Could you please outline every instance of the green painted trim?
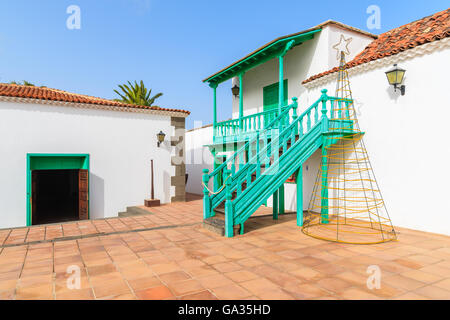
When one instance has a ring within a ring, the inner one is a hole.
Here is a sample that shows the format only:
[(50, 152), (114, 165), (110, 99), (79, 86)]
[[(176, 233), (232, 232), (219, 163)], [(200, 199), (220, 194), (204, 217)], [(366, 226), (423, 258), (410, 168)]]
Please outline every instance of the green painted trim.
[(243, 128), (243, 74), (239, 74), (239, 114), (239, 127), (241, 131)]
[[(280, 87), (280, 82), (276, 82), (263, 87), (263, 112), (268, 112), (274, 109), (278, 109), (280, 102), (280, 93), (279, 95)], [(283, 87), (283, 101), (282, 105), (286, 106), (288, 103), (288, 79), (284, 79), (282, 87)]]
[[(32, 226), (31, 211), (31, 202), (30, 204), (32, 183), (31, 180), (32, 170), (50, 170), (73, 169), (86, 169), (90, 175), (90, 154), (56, 154), (34, 153), (27, 153), (26, 168), (27, 172), (26, 174), (27, 180), (26, 187), (27, 219), (26, 217), (27, 226)], [(90, 189), (88, 184), (88, 219), (90, 216)]]
[(260, 49), (211, 76), (202, 81), (206, 82), (218, 84), (228, 80), (241, 73), (251, 69), (271, 59), (279, 56), (286, 49), (286, 45), (292, 40), (295, 40), (291, 48), (304, 42), (314, 38), (314, 34), (321, 31), (321, 29), (317, 29), (280, 39)]
[[(328, 147), (327, 140), (328, 135), (344, 137), (354, 133), (352, 129), (347, 129), (349, 124), (342, 121), (330, 120), (328, 116), (327, 101), (332, 109), (334, 102), (342, 99), (335, 97), (329, 97), (326, 90), (322, 90), (322, 96), (302, 113), (297, 115), (297, 99), (293, 97), (293, 104), (287, 108), (263, 130), (255, 133), (254, 137), (243, 142), (243, 147), (237, 147), (237, 151), (211, 173), (207, 179), (220, 175), (230, 164), (232, 168), (230, 179), (227, 179), (225, 191), (213, 194), (208, 197), (209, 212), (225, 200), (225, 218), (226, 236), (233, 237), (233, 226), (242, 225), (269, 197), (273, 195), (273, 219), (278, 219), (278, 215), (282, 212), (282, 197), (284, 182), (297, 171), (297, 223), (300, 227), (303, 223), (303, 195), (302, 165), (320, 146), (325, 156)], [(327, 169), (328, 164), (325, 160), (322, 164), (323, 173), (321, 178), (325, 180), (322, 196), (328, 198)], [(253, 155), (237, 168), (233, 165), (236, 159), (242, 159), (247, 151)], [(324, 223), (328, 222), (328, 201), (323, 203), (322, 219)], [(283, 148), (283, 154), (270, 163), (269, 158), (279, 148)], [(269, 136), (265, 134), (278, 126), (283, 122), (283, 130), (279, 131), (275, 130), (275, 134)], [(261, 174), (260, 164), (265, 164), (264, 173)], [(248, 186), (242, 191), (242, 184), (245, 180)], [(252, 181), (251, 176), (256, 170), (256, 179)], [(293, 109), (292, 121), (289, 115), (289, 109)], [(238, 195), (232, 200), (232, 195), (235, 191)], [(291, 146), (287, 150), (287, 144), (290, 140)], [(256, 148), (256, 155), (252, 152)], [(319, 118), (319, 113), (323, 114)]]
[(285, 184), (281, 185), (278, 191), (279, 193), (279, 214), (284, 214), (285, 212), (285, 192), (284, 185)]
[(281, 109), (284, 102), (284, 57), (283, 55), (279, 57), (279, 82), (278, 80), (279, 85), (278, 96), (279, 94), (278, 101), (278, 111), (280, 115), (281, 113)]
[[(232, 180), (228, 179), (225, 184), (226, 185), (225, 190), (226, 194), (225, 211), (225, 236), (228, 237), (233, 237), (234, 235), (234, 228), (233, 230), (234, 222), (234, 212), (231, 199), (232, 199), (231, 181)], [(228, 176), (232, 173), (227, 169), (224, 170), (226, 176)]]
[(209, 179), (209, 170), (205, 168), (201, 171), (203, 172), (202, 179), (203, 184), (205, 185), (203, 189), (203, 219), (207, 219), (211, 216), (210, 203), (209, 192), (206, 186), (208, 185)]
[(276, 190), (273, 194), (273, 201), (272, 205), (273, 209), (273, 220), (278, 220), (278, 201), (278, 194), (279, 190)]
[(303, 175), (302, 177), (303, 171), (303, 166), (300, 166), (297, 172), (296, 177), (296, 185), (297, 205), (297, 226), (303, 226)]
[(216, 127), (217, 123), (217, 86), (216, 86), (214, 87), (213, 88), (213, 124), (214, 128)]

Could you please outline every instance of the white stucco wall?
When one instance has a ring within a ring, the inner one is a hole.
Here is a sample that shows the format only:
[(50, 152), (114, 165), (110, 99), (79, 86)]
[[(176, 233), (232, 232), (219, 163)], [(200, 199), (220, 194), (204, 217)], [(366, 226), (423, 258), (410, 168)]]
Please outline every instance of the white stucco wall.
[[(332, 24), (326, 26), (310, 40), (292, 49), (286, 54), (284, 64), (284, 76), (288, 81), (288, 91), (289, 103), (294, 96), (299, 97), (299, 113), (311, 105), (310, 99), (304, 99), (306, 90), (300, 83), (311, 76), (339, 65), (338, 52), (331, 47), (339, 42), (342, 34), (345, 39), (352, 39), (348, 46), (351, 59), (363, 50), (374, 38), (351, 30), (340, 28), (342, 27)], [(263, 111), (263, 87), (279, 81), (279, 66), (278, 59), (273, 59), (257, 67), (246, 72), (243, 77), (244, 116)], [(307, 209), (320, 161), (320, 151), (316, 151), (305, 164), (303, 172), (303, 191), (304, 195), (303, 206)], [(285, 184), (285, 206), (287, 210), (296, 210), (296, 184)], [(232, 97), (233, 105), (232, 118), (239, 118), (239, 98)], [(272, 198), (268, 198), (268, 206), (272, 206)], [(234, 78), (233, 83), (239, 84), (238, 78)], [(317, 100), (321, 95), (311, 98)]]
[[(447, 143), (448, 119), (450, 115), (450, 104), (447, 96), (450, 48), (448, 39), (411, 49), (392, 57), (379, 60), (375, 64), (362, 66), (356, 70), (349, 69), (351, 87), (361, 130), (365, 132), (364, 141), (377, 179), (388, 210), (394, 225), (425, 231), (450, 235), (450, 204), (446, 200), (449, 194), (450, 171), (446, 167), (450, 154), (450, 149)], [(405, 79), (406, 93), (403, 97), (389, 86), (384, 72), (391, 68), (394, 62), (406, 70)], [(319, 97), (319, 90), (323, 88), (329, 89), (329, 94), (334, 95), (335, 81), (332, 76), (329, 81), (309, 84), (316, 86), (308, 91), (303, 98), (312, 101)]]
[(186, 193), (203, 194), (202, 179), (202, 170), (207, 168), (211, 172), (213, 168), (213, 164), (214, 160), (210, 151), (205, 145), (212, 143), (213, 137), (213, 126), (206, 126), (208, 127), (198, 128), (186, 131), (185, 135), (186, 145), (186, 171), (189, 175), (186, 187)]
[[(446, 234), (450, 234), (450, 204), (446, 201), (449, 191), (450, 172), (445, 166), (450, 154), (450, 149), (445, 141), (450, 113), (450, 104), (446, 96), (448, 83), (448, 62), (450, 58), (449, 40), (446, 39), (418, 47), (393, 56), (349, 70), (351, 86), (361, 129), (366, 132), (364, 140), (371, 162), (388, 210), (394, 225), (425, 231)], [(349, 61), (372, 41), (371, 38), (333, 26), (329, 26), (313, 39), (290, 51), (286, 56), (284, 73), (288, 81), (288, 97), (299, 96), (300, 113), (320, 97), (320, 89), (327, 88), (332, 96), (336, 87), (336, 75), (313, 82), (307, 88), (300, 83), (310, 76), (326, 71), (338, 64), (336, 53), (331, 47), (339, 41), (340, 34), (353, 39), (349, 46), (350, 52)], [(262, 111), (263, 100), (262, 87), (278, 81), (278, 61), (274, 59), (244, 74), (244, 115)], [(304, 184), (304, 209), (307, 209), (320, 160), (319, 150), (305, 163), (303, 172)], [(405, 78), (406, 96), (401, 96), (388, 85), (385, 73), (395, 62), (407, 70)], [(296, 207), (295, 184), (285, 184), (286, 208), (293, 211)], [(233, 99), (233, 118), (238, 118), (238, 99)]]
[[(27, 153), (82, 153), (90, 155), (90, 218), (112, 217), (125, 210), (127, 206), (142, 205), (145, 198), (150, 198), (150, 159), (154, 159), (155, 175), (155, 197), (165, 203), (169, 202), (174, 193), (170, 178), (174, 173), (174, 169), (171, 165), (171, 150), (169, 138), (175, 130), (170, 125), (170, 116), (78, 108), (63, 106), (10, 102), (0, 101), (0, 149), (2, 153), (0, 160), (0, 228), (26, 226), (26, 183)], [(159, 149), (156, 145), (156, 134), (161, 130), (166, 133), (166, 139)]]
[[(288, 81), (288, 93), (289, 103), (293, 97), (299, 97), (304, 93), (305, 89), (301, 84), (301, 82), (311, 76), (340, 65), (336, 55), (336, 51), (331, 47), (339, 42), (342, 34), (345, 39), (353, 39), (348, 45), (350, 54), (348, 58), (351, 59), (357, 54), (361, 52), (369, 43), (373, 41), (372, 37), (350, 30), (341, 28), (333, 24), (325, 26), (319, 33), (315, 34), (314, 38), (305, 42), (299, 46), (295, 47), (286, 54), (284, 64), (284, 76)], [(279, 81), (279, 63), (277, 57), (246, 72), (243, 77), (243, 96), (244, 106), (243, 111), (245, 116), (263, 111), (263, 88), (269, 85)], [(230, 96), (233, 107), (232, 118), (239, 118), (239, 98), (235, 98)], [(304, 110), (308, 105), (300, 99), (299, 102), (300, 110)], [(236, 77), (232, 83), (239, 83)]]
[[(374, 38), (331, 24), (325, 26), (314, 38), (292, 49), (286, 54), (284, 64), (284, 75), (288, 82), (288, 92), (289, 102), (293, 96), (303, 97), (306, 90), (300, 83), (310, 76), (337, 66), (340, 62), (336, 57), (336, 51), (330, 47), (339, 42), (341, 34), (347, 39), (353, 38), (348, 47), (352, 57), (363, 50)], [(186, 192), (202, 194), (201, 177), (203, 168), (207, 168), (211, 171), (213, 167), (213, 159), (208, 149), (202, 146), (212, 142), (212, 127), (207, 127), (186, 132), (186, 170), (189, 175)], [(278, 81), (279, 70), (278, 59), (273, 59), (261, 65), (246, 72), (243, 77), (244, 116), (263, 111), (263, 87)], [(304, 189), (304, 209), (307, 209), (309, 200), (315, 180), (320, 159), (320, 151), (316, 151), (305, 164), (303, 169)], [(286, 210), (296, 210), (296, 184), (285, 184)], [(239, 118), (239, 98), (229, 95), (232, 100), (232, 118)], [(307, 102), (299, 99), (299, 112), (310, 106)], [(232, 79), (231, 85), (240, 85), (237, 77)], [(268, 200), (268, 205), (272, 207), (272, 196)]]

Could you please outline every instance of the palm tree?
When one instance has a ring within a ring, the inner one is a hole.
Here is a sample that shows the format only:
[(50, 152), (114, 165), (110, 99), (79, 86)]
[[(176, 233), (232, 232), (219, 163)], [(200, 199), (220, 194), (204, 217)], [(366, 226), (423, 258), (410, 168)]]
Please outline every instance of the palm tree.
[(141, 80), (139, 85), (135, 80), (134, 85), (128, 80), (128, 84), (118, 85), (122, 92), (120, 92), (114, 88), (114, 92), (119, 95), (122, 99), (115, 99), (113, 100), (123, 102), (125, 103), (146, 106), (154, 106), (153, 104), (155, 100), (163, 95), (162, 93), (158, 93), (151, 97), (151, 89), (147, 89), (144, 84), (142, 80)]
[(34, 84), (25, 80), (23, 80), (22, 84), (19, 80), (19, 82), (15, 81), (11, 81), (10, 84), (22, 85), (27, 86), (35, 86)]

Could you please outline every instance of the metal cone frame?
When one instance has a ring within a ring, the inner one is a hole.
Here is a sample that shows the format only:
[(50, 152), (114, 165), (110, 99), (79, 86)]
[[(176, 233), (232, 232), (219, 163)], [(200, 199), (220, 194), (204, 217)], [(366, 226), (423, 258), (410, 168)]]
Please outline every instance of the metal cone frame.
[(372, 244), (396, 240), (396, 233), (393, 227), (370, 162), (363, 140), (364, 133), (360, 130), (355, 110), (347, 71), (345, 67), (345, 56), (342, 51), (335, 96), (339, 98), (334, 102), (331, 112), (328, 131), (323, 136), (322, 157), (309, 205), (308, 210), (305, 215), (302, 231), (308, 235), (320, 239), (337, 242), (356, 244)]

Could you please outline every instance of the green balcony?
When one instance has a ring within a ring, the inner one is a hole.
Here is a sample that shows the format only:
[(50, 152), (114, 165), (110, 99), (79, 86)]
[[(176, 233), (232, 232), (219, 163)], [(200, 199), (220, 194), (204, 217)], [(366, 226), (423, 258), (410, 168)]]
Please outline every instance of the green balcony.
[[(273, 109), (266, 111), (249, 115), (241, 118), (233, 119), (219, 122), (214, 126), (213, 141), (214, 144), (223, 144), (248, 140), (249, 139), (256, 135), (256, 133), (267, 128), (269, 124), (279, 116), (279, 109)], [(282, 112), (288, 108), (292, 108), (293, 105), (282, 107)], [(281, 124), (281, 129), (290, 122), (287, 120), (285, 124)]]

